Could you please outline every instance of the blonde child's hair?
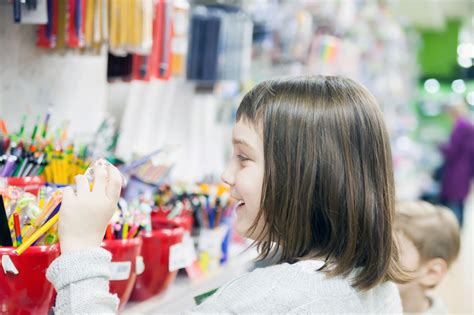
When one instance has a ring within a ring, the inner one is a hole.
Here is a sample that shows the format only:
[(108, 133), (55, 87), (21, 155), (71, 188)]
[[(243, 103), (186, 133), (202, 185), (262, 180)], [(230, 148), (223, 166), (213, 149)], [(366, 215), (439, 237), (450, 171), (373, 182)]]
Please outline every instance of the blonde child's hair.
[(424, 201), (411, 201), (407, 202), (401, 202), (397, 204), (395, 226), (397, 231), (401, 231), (405, 236), (413, 242), (419, 253), (422, 263), (431, 259), (438, 258), (443, 258), (449, 267), (457, 257), (460, 249), (460, 229), (456, 218), (452, 212), (445, 207), (440, 206), (436, 206)]

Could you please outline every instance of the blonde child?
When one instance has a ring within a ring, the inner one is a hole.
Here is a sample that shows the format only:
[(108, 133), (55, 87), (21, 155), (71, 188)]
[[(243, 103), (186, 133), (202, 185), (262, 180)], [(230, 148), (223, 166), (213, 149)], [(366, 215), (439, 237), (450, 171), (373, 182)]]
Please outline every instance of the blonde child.
[[(395, 282), (405, 281), (407, 277), (399, 266), (392, 224), (394, 216), (394, 188), (390, 144), (381, 111), (373, 96), (361, 85), (347, 78), (318, 76), (309, 78), (295, 78), (266, 81), (258, 85), (244, 97), (239, 107), (232, 137), (234, 152), (231, 160), (223, 175), (223, 180), (230, 186), (233, 197), (238, 200), (236, 229), (241, 235), (253, 239), (263, 259), (279, 253), (279, 264), (257, 270), (241, 276), (222, 287), (211, 297), (191, 311), (205, 313), (357, 313), (402, 313), (399, 294)], [(86, 187), (86, 180), (78, 175), (78, 191), (65, 194), (60, 221), (60, 235), (63, 254), (49, 267), (48, 276), (58, 291), (56, 310), (64, 313), (89, 312), (116, 313), (118, 299), (107, 292), (109, 275), (107, 265), (110, 260), (110, 253), (98, 247), (117, 196), (116, 189), (119, 174), (111, 167), (97, 171), (100, 187), (91, 192)], [(103, 184), (108, 171), (108, 186)], [(89, 241), (80, 238), (86, 235)]]
[(433, 205), (423, 201), (398, 203), (395, 224), (400, 247), (402, 265), (407, 269), (414, 272), (416, 278), (408, 283), (399, 285), (402, 302), (405, 313), (448, 314), (447, 308), (439, 297), (430, 296), (427, 292), (437, 286), (443, 279), (452, 263), (458, 256), (460, 245), (459, 225), (453, 213), (447, 208)]

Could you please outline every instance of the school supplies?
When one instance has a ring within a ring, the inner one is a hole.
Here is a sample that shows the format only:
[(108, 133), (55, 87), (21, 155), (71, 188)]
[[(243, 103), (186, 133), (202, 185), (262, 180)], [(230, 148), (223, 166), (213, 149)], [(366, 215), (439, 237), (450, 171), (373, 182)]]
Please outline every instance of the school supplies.
[(234, 7), (222, 5), (210, 5), (208, 6), (197, 6), (192, 10), (190, 22), (189, 47), (187, 58), (187, 79), (197, 81), (206, 84), (212, 84), (218, 80), (229, 80), (244, 81), (248, 76), (249, 68), (251, 57), (252, 35), (253, 25), (249, 16)]
[(24, 243), (18, 247), (15, 251), (17, 255), (20, 255), (28, 248), (40, 237), (45, 233), (58, 221), (59, 217), (59, 213), (57, 213), (47, 222), (37, 230), (27, 239), (26, 239)]
[(152, 210), (151, 203), (151, 199), (143, 198), (133, 200), (129, 202), (125, 201), (125, 199), (121, 198), (117, 208), (106, 230), (105, 238), (109, 240), (112, 239), (129, 239), (137, 237), (141, 230), (151, 232), (151, 220), (150, 215)]
[(132, 64), (132, 77), (136, 80), (143, 80), (148, 81), (152, 78), (169, 79), (171, 72), (171, 67), (170, 63), (171, 59), (172, 19), (173, 3), (170, 1), (162, 0), (158, 0), (153, 3), (151, 8), (149, 9), (153, 17), (152, 22), (151, 47), (151, 51), (144, 53), (137, 52), (137, 53), (133, 55)]
[(186, 185), (161, 185), (155, 193), (155, 211), (164, 213), (169, 220), (184, 213), (194, 213), (201, 227), (209, 229), (213, 229), (218, 227), (228, 218), (232, 215), (233, 206), (233, 202), (229, 194), (228, 188), (221, 184), (217, 185), (201, 184)]
[(21, 231), (19, 214), (18, 213), (14, 213), (13, 215), (14, 223), (14, 230), (16, 238), (16, 246), (20, 246), (22, 243), (22, 238)]

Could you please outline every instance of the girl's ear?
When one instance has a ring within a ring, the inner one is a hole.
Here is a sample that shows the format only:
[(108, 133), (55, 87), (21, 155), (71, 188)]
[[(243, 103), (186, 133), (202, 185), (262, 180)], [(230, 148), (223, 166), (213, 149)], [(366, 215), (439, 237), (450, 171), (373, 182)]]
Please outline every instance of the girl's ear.
[(446, 261), (441, 258), (434, 258), (423, 264), (422, 269), (422, 274), (419, 280), (420, 284), (427, 288), (433, 288), (437, 286), (441, 281), (448, 270), (448, 266)]

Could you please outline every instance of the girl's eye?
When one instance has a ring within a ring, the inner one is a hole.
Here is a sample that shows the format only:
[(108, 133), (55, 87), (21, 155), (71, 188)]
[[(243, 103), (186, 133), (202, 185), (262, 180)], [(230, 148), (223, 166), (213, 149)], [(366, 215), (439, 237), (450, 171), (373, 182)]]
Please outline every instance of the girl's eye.
[(237, 158), (242, 162), (248, 161), (249, 160), (248, 158), (244, 156), (239, 154), (238, 156), (237, 154)]

